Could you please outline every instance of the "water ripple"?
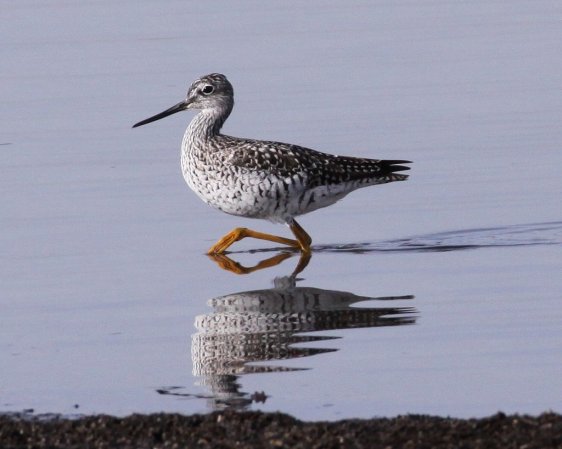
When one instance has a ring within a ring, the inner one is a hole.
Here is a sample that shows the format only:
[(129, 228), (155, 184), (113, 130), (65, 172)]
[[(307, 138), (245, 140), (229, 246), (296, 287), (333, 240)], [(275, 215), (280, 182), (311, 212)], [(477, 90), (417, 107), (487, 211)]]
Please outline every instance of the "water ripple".
[(389, 241), (356, 243), (336, 245), (315, 245), (314, 250), (320, 252), (346, 252), (361, 253), (383, 251), (435, 251), (439, 252), (492, 247), (503, 247), (549, 245), (562, 245), (562, 221), (555, 222), (512, 225), (500, 227), (468, 229), (436, 233)]

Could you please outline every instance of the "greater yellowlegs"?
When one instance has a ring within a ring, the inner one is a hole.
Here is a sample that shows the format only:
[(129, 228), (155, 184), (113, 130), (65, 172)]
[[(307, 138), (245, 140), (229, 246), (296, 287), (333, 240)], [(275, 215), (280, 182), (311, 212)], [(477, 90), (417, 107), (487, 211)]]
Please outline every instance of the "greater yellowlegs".
[(137, 123), (132, 127), (137, 127), (187, 109), (196, 109), (200, 110), (186, 129), (182, 142), (181, 165), (184, 178), (191, 189), (206, 203), (224, 212), (239, 216), (264, 219), (288, 225), (296, 239), (291, 239), (255, 231), (245, 228), (237, 228), (228, 233), (209, 249), (208, 254), (222, 254), (235, 242), (246, 237), (250, 237), (275, 242), (299, 249), (305, 254), (311, 254), (311, 238), (297, 222), (294, 217), (331, 205), (356, 189), (367, 186), (405, 180), (409, 176), (397, 172), (410, 169), (403, 164), (411, 162), (403, 160), (382, 160), (332, 155), (291, 144), (232, 137), (220, 133), (221, 128), (234, 106), (233, 87), (224, 75), (213, 73), (195, 80), (190, 87), (185, 100), (158, 114)]

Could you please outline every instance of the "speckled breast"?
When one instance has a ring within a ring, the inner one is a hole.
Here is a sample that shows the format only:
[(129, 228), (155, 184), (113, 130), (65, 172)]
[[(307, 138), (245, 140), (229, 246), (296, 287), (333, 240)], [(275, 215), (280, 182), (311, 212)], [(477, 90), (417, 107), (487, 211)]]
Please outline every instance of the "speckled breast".
[(279, 179), (269, 174), (248, 169), (230, 164), (227, 158), (221, 153), (197, 151), (197, 149), (184, 149), (181, 159), (182, 173), (187, 184), (202, 200), (213, 207), (229, 214), (251, 218), (262, 218), (282, 223), (292, 213), (287, 208), (287, 194), (289, 187), (283, 179)]

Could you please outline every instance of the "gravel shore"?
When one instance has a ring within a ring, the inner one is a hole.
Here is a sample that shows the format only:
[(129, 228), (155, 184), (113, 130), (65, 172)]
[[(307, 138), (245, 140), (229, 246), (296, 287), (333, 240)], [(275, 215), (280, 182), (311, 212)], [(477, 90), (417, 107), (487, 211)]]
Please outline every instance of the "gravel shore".
[(544, 413), (537, 417), (499, 413), (487, 418), (466, 420), (420, 415), (412, 415), (364, 420), (353, 419), (334, 422), (304, 422), (280, 413), (245, 412), (216, 412), (211, 414), (186, 416), (174, 414), (133, 415), (123, 418), (101, 415), (68, 419), (55, 416), (45, 417), (22, 414), (0, 415), (0, 445), (1, 449), (30, 448), (263, 448), (433, 448), (508, 448), (529, 449), (562, 448), (562, 414)]

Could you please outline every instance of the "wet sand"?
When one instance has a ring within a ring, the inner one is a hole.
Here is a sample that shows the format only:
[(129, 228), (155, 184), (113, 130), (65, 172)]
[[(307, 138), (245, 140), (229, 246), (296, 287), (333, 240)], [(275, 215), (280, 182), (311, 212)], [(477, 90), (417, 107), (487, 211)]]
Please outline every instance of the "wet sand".
[(68, 419), (55, 416), (35, 416), (27, 414), (0, 415), (0, 445), (3, 449), (14, 448), (261, 448), (505, 448), (562, 448), (562, 414), (544, 413), (539, 416), (497, 414), (487, 418), (466, 420), (420, 415), (412, 415), (364, 420), (344, 420), (336, 422), (302, 422), (286, 414), (253, 412), (216, 412), (211, 414), (186, 416), (174, 414), (133, 415), (123, 418), (102, 415)]

